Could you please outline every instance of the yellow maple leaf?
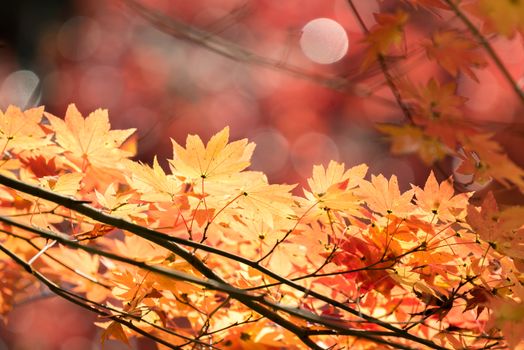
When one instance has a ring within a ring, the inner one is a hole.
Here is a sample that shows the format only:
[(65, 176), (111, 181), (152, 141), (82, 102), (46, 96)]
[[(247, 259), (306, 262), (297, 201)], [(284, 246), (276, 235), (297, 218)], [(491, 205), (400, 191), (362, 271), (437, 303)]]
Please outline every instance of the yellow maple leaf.
[(191, 180), (202, 179), (209, 181), (225, 180), (233, 174), (240, 172), (250, 165), (250, 159), (254, 149), (255, 143), (248, 143), (247, 139), (239, 140), (228, 144), (229, 136), (229, 128), (226, 127), (211, 138), (205, 147), (199, 136), (195, 135), (189, 135), (186, 140), (186, 148), (181, 147), (176, 141), (172, 140), (173, 146), (173, 159), (169, 161), (173, 174), (178, 175)]
[(145, 201), (154, 202), (171, 202), (176, 195), (180, 193), (183, 183), (179, 180), (174, 175), (166, 174), (159, 164), (156, 156), (153, 162), (153, 167), (128, 160), (124, 163), (129, 171), (130, 169), (131, 175), (127, 176), (127, 180), (131, 187), (141, 194), (140, 198)]
[(23, 112), (17, 107), (13, 106), (9, 106), (5, 112), (0, 111), (0, 153), (14, 149), (18, 151), (25, 150), (30, 150), (37, 149), (44, 146), (51, 144), (50, 138), (46, 138), (46, 134), (39, 124), (43, 115), (44, 107), (30, 109)]
[(292, 208), (293, 202), (291, 191), (297, 185), (291, 185), (269, 184), (265, 175), (259, 172), (243, 172), (241, 186), (237, 190), (241, 194), (237, 201), (237, 205), (246, 211), (247, 214), (259, 217), (265, 221), (272, 228), (274, 224), (274, 216), (283, 218), (291, 216), (295, 213)]
[(516, 0), (480, 0), (466, 6), (470, 10), (476, 15), (483, 19), (485, 28), (489, 32), (496, 32), (510, 38), (514, 36), (517, 32), (524, 33), (524, 2)]
[(345, 164), (331, 161), (325, 169), (323, 165), (314, 165), (312, 177), (307, 180), (311, 191), (304, 190), (305, 196), (309, 203), (319, 203), (318, 209), (322, 209), (327, 208), (337, 210), (349, 211), (355, 214), (359, 203), (358, 198), (351, 190), (357, 187), (360, 180), (362, 180), (367, 172), (368, 166), (364, 164), (356, 166), (344, 171)]
[(69, 173), (58, 176), (47, 176), (39, 179), (41, 186), (58, 194), (72, 196), (76, 195), (80, 188), (80, 182), (83, 178), (85, 174), (79, 173)]
[(45, 114), (55, 132), (56, 142), (64, 149), (65, 155), (69, 157), (75, 164), (84, 170), (89, 166), (100, 168), (108, 168), (113, 169), (119, 164), (121, 160), (133, 155), (119, 148), (124, 142), (137, 129), (117, 130), (110, 130), (110, 125), (107, 110), (98, 109), (84, 118), (73, 103), (67, 108), (65, 119), (63, 120), (48, 113)]
[(146, 219), (148, 215), (143, 212), (147, 209), (147, 205), (144, 204), (130, 203), (130, 200), (133, 196), (133, 194), (128, 194), (118, 193), (115, 187), (115, 183), (111, 183), (103, 193), (100, 192), (95, 189), (95, 194), (98, 202), (102, 207), (110, 212), (112, 216), (127, 219), (135, 218)]

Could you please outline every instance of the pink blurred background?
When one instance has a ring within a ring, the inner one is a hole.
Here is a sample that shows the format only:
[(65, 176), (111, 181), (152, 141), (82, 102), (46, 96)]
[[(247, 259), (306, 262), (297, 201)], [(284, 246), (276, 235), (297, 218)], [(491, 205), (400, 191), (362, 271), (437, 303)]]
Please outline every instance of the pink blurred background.
[[(211, 39), (219, 37), (254, 53), (247, 62), (227, 58), (202, 47), (159, 31), (124, 1), (27, 1), (0, 4), (0, 109), (14, 103), (23, 107), (45, 105), (47, 111), (62, 117), (68, 104), (74, 102), (85, 115), (96, 108), (108, 108), (113, 128), (138, 128), (138, 159), (149, 162), (156, 153), (161, 160), (172, 157), (170, 137), (183, 144), (187, 133), (195, 133), (207, 138), (229, 124), (233, 140), (246, 137), (258, 143), (251, 169), (265, 171), (270, 181), (304, 184), (314, 164), (326, 163), (332, 159), (345, 162), (348, 167), (364, 162), (370, 164), (370, 173), (398, 174), (402, 189), (408, 189), (410, 183), (421, 184), (430, 171), (416, 156), (394, 157), (389, 152), (389, 143), (372, 126), (377, 122), (402, 122), (404, 118), (378, 69), (363, 72), (359, 70), (364, 54), (363, 33), (345, 0), (300, 1), (296, 0), (214, 0), (202, 1), (144, 0), (142, 4), (167, 17), (208, 32)], [(95, 317), (56, 297), (17, 306), (6, 327), (0, 324), (0, 349), (99, 349), (99, 331), (92, 324)], [(497, 70), (491, 65), (477, 72), (480, 84), (465, 76), (459, 77), (458, 91), (468, 98), (466, 113), (473, 123), (489, 126), (515, 162), (522, 165), (523, 108)], [(448, 12), (439, 12), (436, 16), (424, 11), (416, 11), (399, 1), (356, 0), (355, 5), (369, 28), (375, 23), (374, 12), (395, 10), (400, 7), (412, 14), (406, 36), (409, 59), (394, 63), (391, 67), (417, 82), (426, 83), (430, 76), (446, 82), (450, 77), (434, 63), (429, 62), (418, 44), (439, 26), (452, 20)], [(299, 43), (302, 28), (310, 21), (322, 17), (332, 18), (346, 30), (349, 52), (338, 62), (326, 66), (313, 62), (302, 52)], [(524, 85), (524, 50), (521, 36), (513, 39), (493, 38), (493, 45), (514, 77)], [(344, 88), (338, 91), (311, 80), (319, 75)], [(285, 72), (288, 67), (296, 67), (311, 78), (298, 78)], [(275, 65), (256, 65), (257, 57), (268, 59)], [(132, 344), (133, 348), (151, 348), (151, 343)], [(122, 344), (110, 343), (106, 349), (126, 348)], [(500, 197), (513, 201), (512, 192)], [(451, 174), (449, 161), (446, 170)]]

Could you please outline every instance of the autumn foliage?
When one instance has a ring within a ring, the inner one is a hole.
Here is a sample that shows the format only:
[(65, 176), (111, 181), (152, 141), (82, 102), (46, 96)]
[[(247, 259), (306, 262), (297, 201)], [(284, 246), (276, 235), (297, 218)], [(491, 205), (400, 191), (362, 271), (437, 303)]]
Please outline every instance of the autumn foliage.
[(0, 115), (4, 156), (1, 169), (1, 277), (0, 302), (2, 318), (6, 316), (13, 304), (32, 294), (42, 282), (55, 293), (100, 315), (99, 327), (105, 328), (101, 342), (113, 337), (126, 343), (131, 336), (148, 336), (164, 347), (190, 346), (226, 349), (330, 348), (336, 346), (351, 348), (485, 348), (517, 345), (522, 337), (518, 330), (524, 319), (522, 268), (524, 253), (522, 207), (499, 208), (491, 195), (478, 207), (468, 203), (469, 193), (455, 194), (451, 178), (439, 183), (431, 172), (425, 185), (401, 193), (395, 176), (373, 175), (366, 181), (367, 166), (363, 164), (348, 169), (338, 162), (315, 166), (306, 188), (296, 192), (293, 185), (270, 184), (263, 173), (247, 170), (255, 145), (244, 140), (230, 142), (227, 127), (205, 143), (197, 136), (189, 135), (184, 147), (173, 140), (173, 155), (166, 173), (156, 158), (152, 166), (130, 160), (134, 149), (133, 130), (111, 130), (106, 110), (98, 110), (85, 117), (71, 104), (63, 120), (36, 108), (24, 112), (12, 106)]
[[(352, 0), (344, 2), (361, 30), (359, 61), (350, 75), (317, 67), (309, 71), (262, 55), (169, 15), (169, 7), (127, 0), (126, 8), (160, 31), (236, 61), (269, 69), (343, 94), (350, 101), (360, 98), (395, 106), (397, 120), (371, 124), (383, 137), (393, 155), (415, 155), (427, 169), (423, 185), (404, 188), (397, 177), (371, 173), (370, 162), (350, 167), (336, 160), (313, 166), (303, 185), (271, 183), (263, 172), (250, 169), (253, 154), (265, 151), (246, 139), (232, 140), (227, 126), (207, 140), (189, 134), (184, 144), (171, 138), (169, 160), (155, 156), (150, 164), (136, 160), (140, 140), (136, 129), (112, 130), (107, 110), (98, 109), (85, 116), (71, 103), (62, 118), (38, 108), (10, 107), (0, 113), (0, 326), (7, 323), (10, 312), (22, 303), (43, 294), (44, 290), (97, 314), (102, 346), (111, 338), (131, 345), (134, 338), (146, 338), (160, 349), (491, 349), (524, 349), (524, 205), (524, 169), (508, 155), (508, 149), (490, 123), (473, 118), (466, 91), (458, 87), (464, 77), (480, 85), (483, 70), (495, 71), (518, 115), (524, 105), (523, 88), (493, 46), (494, 39), (522, 37), (524, 33), (524, 0), (403, 0), (372, 16), (376, 22), (368, 26)], [(430, 17), (440, 25), (427, 31), (419, 42), (406, 39), (413, 22)], [(409, 71), (415, 61), (432, 66), (430, 76), (415, 80)], [(497, 190), (515, 194), (515, 198), (499, 200), (494, 192), (474, 193), (492, 182)], [(136, 92), (149, 89), (146, 81), (135, 84)], [(381, 80), (374, 89), (372, 82), (379, 75)], [(387, 90), (386, 99), (376, 92)]]

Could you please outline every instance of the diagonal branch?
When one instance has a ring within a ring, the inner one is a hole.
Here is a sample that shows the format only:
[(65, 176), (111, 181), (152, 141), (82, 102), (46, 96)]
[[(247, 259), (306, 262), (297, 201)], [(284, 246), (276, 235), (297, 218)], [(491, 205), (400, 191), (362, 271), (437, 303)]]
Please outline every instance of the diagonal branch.
[(296, 66), (282, 63), (281, 61), (262, 56), (237, 44), (185, 23), (166, 16), (143, 5), (139, 1), (133, 0), (124, 0), (128, 7), (137, 13), (155, 28), (173, 37), (192, 43), (217, 54), (235, 61), (275, 70), (296, 78), (312, 82), (336, 91), (345, 92), (349, 92), (358, 96), (364, 96), (375, 100), (389, 106), (394, 106), (395, 103), (389, 99), (383, 98), (373, 93), (372, 89), (364, 88), (357, 83), (346, 78), (338, 76), (329, 76), (313, 73)]
[[(393, 94), (398, 105), (402, 111), (405, 117), (409, 120), (411, 124), (414, 124), (413, 117), (410, 109), (408, 105), (403, 100), (399, 90), (395, 83), (385, 59), (384, 55), (378, 53), (377, 58), (380, 67), (386, 80), (388, 86)], [(358, 22), (361, 28), (364, 33), (369, 33), (369, 30), (366, 25), (355, 6), (352, 0), (348, 0), (348, 3)]]
[[(71, 246), (146, 269), (151, 268), (158, 273), (204, 286), (210, 289), (223, 291), (255, 311), (292, 332), (310, 347), (319, 348), (305, 332), (303, 328), (299, 327), (263, 306), (259, 302), (264, 304), (275, 310), (280, 310), (303, 319), (305, 314), (283, 308), (260, 297), (251, 295), (245, 291), (232, 286), (218, 276), (197, 257), (179, 245), (185, 245), (225, 257), (246, 264), (291, 287), (368, 321), (391, 331), (391, 336), (404, 338), (434, 349), (446, 349), (437, 345), (432, 341), (418, 337), (379, 319), (361, 313), (345, 304), (332, 299), (287, 279), (247, 259), (200, 243), (166, 235), (162, 233), (104, 213), (88, 205), (84, 201), (80, 201), (70, 197), (63, 196), (0, 174), (0, 184), (25, 193), (50, 201), (79, 213), (99, 222), (130, 232), (159, 245), (171, 251), (184, 259), (208, 279), (204, 280), (193, 276), (163, 268), (152, 266), (110, 253), (96, 250), (95, 248), (79, 244), (66, 235), (49, 232), (26, 226), (5, 217), (0, 217), (0, 221), (23, 228), (29, 231)], [(311, 313), (314, 318), (309, 321), (315, 323), (325, 320)], [(377, 338), (372, 338), (373, 341), (382, 342)], [(326, 327), (333, 326), (322, 323)]]
[[(367, 339), (375, 342), (392, 346), (399, 349), (411, 350), (411, 347), (380, 338), (380, 336), (400, 337), (393, 332), (377, 332), (347, 328), (343, 322), (330, 320), (309, 311), (287, 306), (267, 300), (263, 295), (255, 295), (241, 289), (236, 288), (228, 284), (208, 279), (202, 279), (182, 272), (169, 269), (159, 266), (151, 265), (86, 245), (81, 244), (66, 235), (28, 226), (8, 218), (0, 216), (0, 222), (29, 231), (47, 239), (52, 239), (66, 246), (77, 249), (125, 263), (145, 270), (163, 275), (167, 277), (199, 285), (209, 289), (226, 293), (256, 312), (278, 324), (296, 335), (307, 345), (314, 349), (321, 349), (309, 338), (311, 335), (307, 328), (302, 328), (287, 320), (277, 315), (276, 311), (283, 311), (294, 317), (300, 318), (310, 323), (323, 326), (336, 332), (336, 334), (352, 336)], [(16, 259), (13, 253), (7, 253), (12, 258), (28, 272), (40, 279), (37, 272), (28, 263), (22, 262), (21, 258)], [(4, 252), (6, 248), (0, 246)], [(263, 304), (269, 308), (266, 308), (259, 304)]]
[(458, 5), (451, 0), (443, 0), (450, 8), (460, 20), (461, 20), (471, 33), (490, 56), (497, 67), (511, 86), (522, 102), (524, 102), (524, 91), (520, 89), (517, 83), (513, 78), (500, 58), (487, 39), (479, 30), (468, 18), (460, 9)]

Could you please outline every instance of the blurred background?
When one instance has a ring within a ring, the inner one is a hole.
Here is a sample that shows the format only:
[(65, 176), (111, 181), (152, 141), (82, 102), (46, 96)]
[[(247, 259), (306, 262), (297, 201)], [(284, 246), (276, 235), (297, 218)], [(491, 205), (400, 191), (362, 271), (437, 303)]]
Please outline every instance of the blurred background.
[[(10, 104), (26, 107), (45, 105), (48, 112), (63, 117), (68, 103), (75, 103), (85, 115), (97, 108), (108, 108), (113, 129), (138, 128), (138, 159), (148, 162), (157, 154), (160, 160), (172, 157), (170, 137), (183, 144), (188, 133), (197, 133), (205, 139), (229, 124), (232, 139), (247, 138), (257, 143), (251, 169), (265, 171), (271, 182), (305, 184), (314, 164), (325, 164), (332, 159), (345, 162), (347, 167), (366, 162), (371, 173), (396, 174), (403, 190), (425, 181), (430, 169), (416, 156), (395, 157), (390, 154), (387, 139), (374, 128), (377, 122), (399, 123), (406, 122), (377, 66), (361, 71), (365, 48), (361, 29), (346, 0), (299, 1), (256, 0), (143, 0), (139, 2), (120, 0), (21, 0), (0, 3), (0, 109), (5, 109)], [(7, 325), (0, 325), (0, 349), (81, 349), (99, 349), (99, 332), (91, 325), (94, 317), (59, 299), (51, 297), (21, 305), (13, 312)], [(480, 83), (465, 75), (458, 78), (458, 92), (468, 98), (464, 112), (471, 123), (490, 127), (513, 161), (524, 165), (523, 141), (523, 107), (492, 64), (476, 72)], [(431, 76), (444, 82), (451, 79), (440, 67), (430, 62), (418, 44), (439, 27), (451, 21), (451, 14), (444, 11), (433, 13), (414, 8), (400, 1), (354, 0), (360, 15), (370, 29), (376, 22), (372, 13), (402, 9), (410, 13), (411, 19), (406, 31), (406, 49), (398, 53), (409, 60), (391, 60), (391, 67), (415, 82), (425, 84)], [(522, 38), (517, 35), (513, 39), (491, 38), (494, 47), (515, 79), (524, 86), (524, 50)], [(514, 203), (515, 192), (505, 191), (498, 196)], [(442, 164), (445, 175), (452, 175), (452, 159)], [(151, 344), (132, 343), (132, 348), (151, 348)], [(120, 349), (126, 346), (110, 342), (106, 349)], [(498, 190), (496, 183), (487, 188)]]

